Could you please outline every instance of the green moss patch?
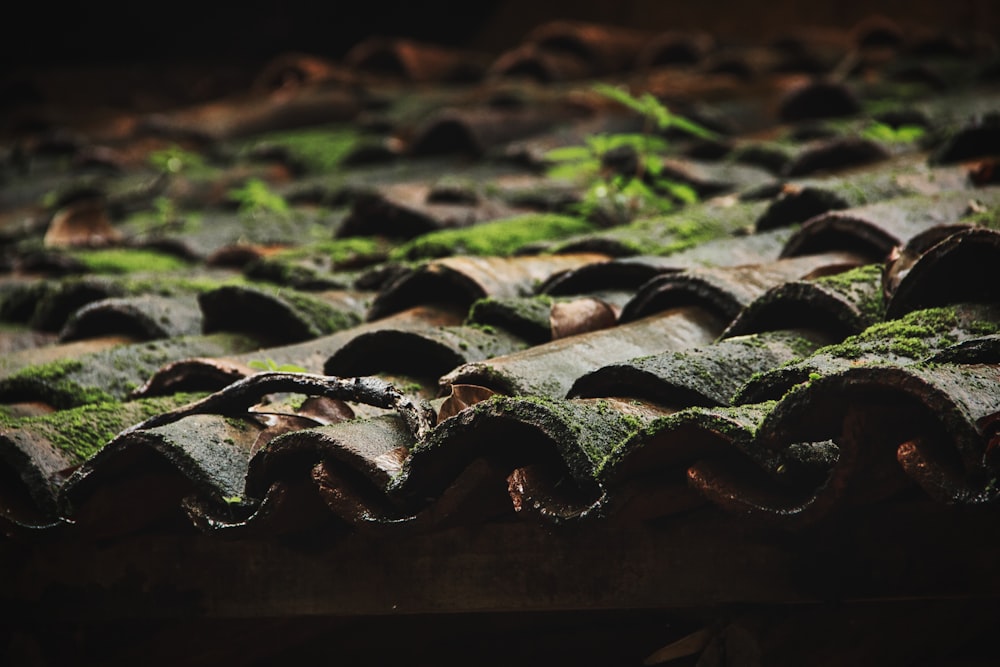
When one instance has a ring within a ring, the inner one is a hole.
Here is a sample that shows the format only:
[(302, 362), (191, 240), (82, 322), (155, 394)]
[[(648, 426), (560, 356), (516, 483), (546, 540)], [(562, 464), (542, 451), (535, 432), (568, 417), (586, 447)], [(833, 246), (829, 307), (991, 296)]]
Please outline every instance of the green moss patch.
[(392, 252), (389, 258), (395, 260), (417, 260), (456, 255), (509, 256), (528, 244), (586, 233), (594, 230), (593, 224), (579, 218), (553, 214), (529, 214), (484, 223), (468, 228), (430, 232), (408, 242)]
[(820, 278), (815, 281), (816, 284), (829, 288), (841, 294), (854, 304), (865, 318), (870, 322), (877, 322), (885, 317), (885, 304), (881, 288), (881, 283), (883, 268), (883, 264), (868, 264), (840, 273)]
[(336, 170), (344, 158), (359, 144), (360, 136), (356, 130), (347, 128), (329, 127), (313, 127), (299, 130), (270, 133), (256, 137), (243, 148), (250, 151), (259, 150), (274, 146), (280, 146), (288, 151), (293, 162), (306, 171), (316, 173), (326, 173)]
[(49, 440), (53, 446), (67, 454), (79, 463), (92, 456), (121, 431), (145, 420), (201, 398), (202, 394), (176, 394), (169, 397), (151, 398), (124, 403), (105, 401), (45, 415), (12, 420), (0, 416), (0, 431), (13, 438), (20, 431)]
[(179, 272), (189, 268), (188, 263), (177, 256), (144, 249), (107, 248), (105, 249), (83, 250), (74, 252), (72, 256), (82, 262), (91, 272), (102, 274), (161, 273)]

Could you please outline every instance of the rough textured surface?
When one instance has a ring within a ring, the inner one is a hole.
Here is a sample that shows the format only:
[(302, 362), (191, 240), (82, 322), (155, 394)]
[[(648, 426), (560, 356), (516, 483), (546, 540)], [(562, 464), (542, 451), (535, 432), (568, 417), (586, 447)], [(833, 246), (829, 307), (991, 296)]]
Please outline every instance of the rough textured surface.
[[(16, 612), (0, 631), (0, 662), (15, 664), (411, 663), (888, 665), (995, 664), (1000, 442), (996, 44), (982, 29), (983, 2), (950, 11), (977, 17), (977, 34), (947, 34), (881, 18), (843, 30), (833, 25), (733, 40), (706, 33), (569, 21), (540, 24), (494, 55), (390, 36), (365, 41), (340, 60), (295, 51), (272, 59), (241, 84), (199, 76), (129, 100), (120, 71), (100, 109), (56, 103), (91, 82), (56, 76), (0, 84), (0, 567), (9, 575), (1, 597)], [(476, 617), (496, 621), (492, 645), (460, 638)], [(183, 57), (188, 41), (177, 37), (168, 52)]]

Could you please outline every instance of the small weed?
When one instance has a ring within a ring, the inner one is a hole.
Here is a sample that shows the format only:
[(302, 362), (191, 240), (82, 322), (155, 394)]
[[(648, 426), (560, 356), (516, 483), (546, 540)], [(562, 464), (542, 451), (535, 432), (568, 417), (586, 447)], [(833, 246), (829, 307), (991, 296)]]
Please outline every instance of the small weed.
[(201, 155), (183, 149), (175, 145), (168, 148), (152, 152), (148, 158), (150, 165), (164, 173), (177, 174), (184, 172), (197, 172), (205, 169), (206, 165)]
[(247, 181), (242, 187), (230, 189), (227, 194), (229, 200), (238, 203), (240, 214), (253, 217), (263, 214), (269, 214), (284, 217), (288, 216), (291, 210), (286, 200), (281, 196), (271, 191), (262, 180), (254, 178)]
[(909, 143), (917, 141), (925, 135), (926, 131), (924, 128), (918, 125), (903, 125), (896, 127), (880, 122), (874, 121), (860, 132), (864, 138), (874, 141), (886, 143)]
[(272, 359), (268, 358), (264, 360), (252, 360), (248, 362), (248, 366), (256, 370), (265, 371), (303, 373), (307, 372), (306, 368), (292, 364), (283, 364), (279, 365)]
[(584, 145), (558, 148), (547, 152), (545, 157), (552, 165), (549, 170), (550, 177), (585, 181), (589, 183), (578, 212), (589, 218), (598, 215), (617, 225), (626, 222), (641, 214), (664, 213), (674, 208), (678, 202), (685, 204), (695, 203), (699, 197), (692, 187), (664, 176), (661, 155), (669, 146), (663, 135), (653, 133), (673, 128), (701, 138), (713, 138), (714, 133), (689, 120), (675, 114), (648, 92), (637, 97), (620, 88), (604, 84), (598, 84), (593, 87), (596, 92), (641, 114), (645, 120), (644, 132), (636, 134), (598, 134), (587, 137)]

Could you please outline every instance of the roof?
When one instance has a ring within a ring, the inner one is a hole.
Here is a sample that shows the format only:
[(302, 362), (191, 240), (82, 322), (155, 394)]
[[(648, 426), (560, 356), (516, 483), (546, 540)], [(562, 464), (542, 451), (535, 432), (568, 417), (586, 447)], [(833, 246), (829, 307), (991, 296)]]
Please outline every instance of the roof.
[[(207, 646), (218, 633), (231, 633), (218, 654), (246, 662), (232, 636), (297, 626), (299, 639), (268, 639), (275, 659), (319, 654), (322, 633), (357, 660), (382, 622), (410, 642), (442, 631), (424, 616), (448, 618), (486, 643), (504, 640), (489, 624), (535, 631), (539, 660), (603, 660), (629, 621), (642, 636), (616, 655), (659, 662), (745, 650), (794, 664), (798, 657), (849, 659), (856, 647), (877, 647), (902, 664), (923, 651), (953, 659), (978, 657), (1000, 588), (994, 572), (1000, 406), (998, 99), (993, 45), (860, 27), (816, 43), (718, 44), (708, 37), (553, 21), (493, 58), (411, 40), (368, 40), (338, 62), (297, 53), (274, 58), (246, 93), (180, 107), (87, 116), (44, 104), (19, 104), (4, 130), (0, 224), (0, 513), (6, 601), (25, 615), (10, 633), (9, 654), (108, 656), (98, 622), (137, 618), (142, 639), (111, 651), (121, 662), (151, 649), (176, 660), (170, 641), (141, 623), (166, 618)], [(781, 640), (783, 632), (820, 641), (828, 624), (850, 626), (869, 623), (852, 644), (808, 650)], [(571, 614), (576, 624), (598, 632), (588, 640), (560, 641), (552, 614)], [(929, 620), (965, 632), (916, 638)], [(55, 618), (63, 629), (46, 648), (39, 620)], [(456, 657), (453, 644), (423, 658)], [(867, 603), (893, 611), (876, 621)]]

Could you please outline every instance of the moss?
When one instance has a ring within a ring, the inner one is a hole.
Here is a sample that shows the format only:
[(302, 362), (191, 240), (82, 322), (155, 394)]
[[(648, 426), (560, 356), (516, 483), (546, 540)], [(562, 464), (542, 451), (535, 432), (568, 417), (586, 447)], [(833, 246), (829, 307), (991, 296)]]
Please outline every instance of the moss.
[(360, 315), (335, 308), (321, 300), (302, 293), (286, 291), (280, 291), (280, 298), (284, 300), (313, 328), (321, 335), (327, 334), (358, 325), (361, 320)]
[(787, 343), (789, 347), (796, 356), (796, 357), (803, 358), (808, 356), (817, 350), (817, 344), (813, 341), (801, 336), (795, 335), (790, 335), (787, 339)]
[(593, 225), (583, 219), (555, 214), (528, 214), (479, 224), (469, 228), (443, 230), (427, 233), (404, 244), (390, 253), (390, 260), (410, 260), (458, 255), (509, 256), (525, 245), (541, 241), (561, 238), (593, 231)]
[(336, 170), (343, 160), (358, 144), (359, 136), (355, 129), (329, 126), (326, 127), (311, 127), (306, 129), (271, 133), (257, 136), (244, 147), (249, 150), (259, 150), (272, 146), (281, 146), (288, 150), (293, 161), (308, 172), (325, 173)]
[(83, 250), (75, 251), (72, 256), (82, 262), (91, 272), (105, 274), (146, 273), (166, 273), (183, 271), (189, 269), (189, 264), (177, 256), (149, 250), (120, 248), (107, 248), (105, 249)]
[(186, 150), (176, 144), (169, 147), (150, 153), (147, 159), (150, 165), (166, 174), (184, 174), (192, 178), (208, 178), (217, 171), (208, 165), (200, 153)]
[(370, 237), (357, 236), (339, 239), (327, 240), (307, 246), (301, 246), (281, 251), (275, 254), (273, 259), (280, 260), (297, 260), (313, 258), (330, 260), (335, 268), (347, 265), (367, 264), (380, 261), (386, 257), (388, 244), (385, 239), (378, 237)]
[(999, 207), (975, 212), (962, 218), (959, 222), (963, 224), (967, 224), (992, 229), (1000, 229), (1000, 207)]
[(6, 394), (15, 396), (21, 393), (30, 393), (30, 387), (44, 386), (49, 403), (59, 410), (89, 404), (115, 401), (114, 397), (102, 389), (95, 387), (83, 387), (68, 377), (71, 373), (81, 370), (84, 365), (77, 359), (67, 359), (24, 368), (13, 374), (4, 380)]
[(534, 295), (536, 296), (503, 298), (486, 297), (475, 301), (470, 308), (466, 321), (469, 325), (489, 326), (491, 324), (509, 330), (515, 334), (525, 336), (534, 341), (541, 342), (551, 338), (550, 316), (554, 299), (547, 295)]
[[(476, 406), (477, 410), (498, 411), (534, 425), (554, 439), (571, 469), (577, 476), (592, 478), (611, 454), (636, 430), (634, 415), (627, 417), (605, 402), (599, 401), (593, 404), (535, 396), (508, 397), (500, 395), (495, 395)], [(586, 458), (581, 460), (580, 453)]]
[(873, 322), (883, 319), (885, 312), (885, 305), (881, 290), (881, 283), (883, 268), (883, 264), (868, 264), (840, 273), (820, 278), (814, 281), (818, 284), (829, 288), (842, 294), (853, 302), (861, 313), (868, 321)]
[(872, 325), (859, 334), (846, 339), (841, 343), (819, 349), (816, 354), (823, 354), (848, 359), (857, 359), (870, 354), (880, 355), (887, 354), (917, 359), (927, 356), (931, 351), (930, 342), (941, 337), (953, 337), (953, 331), (960, 323), (953, 308), (934, 308), (910, 313), (900, 319), (883, 322)]
[(154, 416), (201, 398), (203, 394), (180, 393), (169, 397), (145, 399), (123, 403), (112, 400), (65, 410), (50, 414), (13, 420), (0, 417), (0, 427), (5, 431), (22, 430), (36, 434), (49, 440), (53, 446), (69, 455), (79, 463), (93, 455), (124, 429)]
[(969, 323), (966, 328), (971, 333), (978, 336), (991, 335), (1000, 332), (1000, 325), (994, 322), (986, 320), (976, 320)]
[(643, 254), (668, 255), (683, 251), (724, 235), (730, 231), (711, 216), (687, 216), (683, 213), (665, 218), (636, 221), (632, 228), (636, 230), (648, 230), (662, 239), (669, 239), (665, 242), (661, 241), (639, 249)]

